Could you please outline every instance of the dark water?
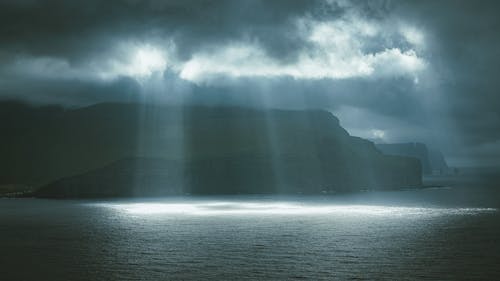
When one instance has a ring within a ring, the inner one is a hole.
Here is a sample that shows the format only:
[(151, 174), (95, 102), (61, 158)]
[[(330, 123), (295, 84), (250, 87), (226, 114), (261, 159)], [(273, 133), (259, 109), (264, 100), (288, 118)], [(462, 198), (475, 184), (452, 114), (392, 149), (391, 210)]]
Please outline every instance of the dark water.
[(376, 192), (328, 197), (216, 197), (183, 199), (108, 201), (59, 201), (28, 199), (0, 199), (0, 280), (246, 280), (289, 280), (298, 279), (321, 280), (381, 280), (500, 280), (500, 218), (498, 195), (490, 190), (452, 189), (429, 189), (420, 191)]

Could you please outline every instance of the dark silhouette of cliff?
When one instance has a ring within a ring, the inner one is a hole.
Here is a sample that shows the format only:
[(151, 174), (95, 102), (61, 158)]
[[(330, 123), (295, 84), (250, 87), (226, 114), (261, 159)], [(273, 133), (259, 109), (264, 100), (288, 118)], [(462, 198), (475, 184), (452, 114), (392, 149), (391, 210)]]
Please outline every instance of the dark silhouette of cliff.
[[(44, 186), (33, 194), (42, 197), (77, 197), (153, 196), (175, 194), (296, 193), (312, 193), (350, 191), (364, 189), (389, 189), (421, 185), (421, 170), (418, 161), (412, 158), (386, 155), (379, 152), (371, 142), (349, 135), (339, 124), (338, 119), (326, 111), (316, 110), (295, 111), (287, 110), (261, 110), (235, 107), (167, 106), (128, 104), (100, 104), (84, 108), (68, 109), (53, 107), (34, 108), (19, 104), (1, 104), (13, 110), (0, 111), (2, 115), (1, 129), (7, 137), (1, 140), (2, 153), (0, 179), (1, 183), (16, 183)], [(15, 120), (12, 124), (4, 120)]]
[(382, 144), (376, 144), (376, 147), (384, 153), (384, 154), (393, 155), (405, 156), (417, 158), (421, 162), (423, 174), (427, 175), (432, 174), (444, 174), (448, 172), (449, 168), (442, 154), (439, 150), (433, 149), (429, 149), (426, 144), (420, 143), (404, 143)]
[(452, 172), (449, 166), (448, 166), (444, 156), (439, 150), (431, 148), (428, 149), (429, 157), (429, 161), (432, 169), (432, 173), (440, 175), (445, 174), (449, 174)]

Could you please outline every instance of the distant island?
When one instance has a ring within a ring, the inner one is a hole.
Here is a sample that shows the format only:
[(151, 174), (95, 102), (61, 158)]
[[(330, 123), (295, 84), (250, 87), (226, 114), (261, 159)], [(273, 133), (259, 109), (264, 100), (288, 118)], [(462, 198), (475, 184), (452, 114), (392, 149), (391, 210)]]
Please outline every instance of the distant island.
[[(13, 102), (1, 102), (0, 107), (0, 128), (5, 136), (0, 141), (0, 185), (34, 186), (30, 196), (49, 198), (81, 198), (159, 196), (189, 194), (315, 194), (365, 190), (381, 190), (422, 186), (422, 167), (420, 161), (413, 157), (383, 154), (372, 142), (350, 135), (339, 124), (339, 120), (329, 112), (321, 110), (268, 110), (237, 107), (183, 106), (169, 106), (114, 103), (98, 104), (83, 108), (67, 109), (59, 107), (35, 107)], [(8, 121), (17, 118), (16, 126), (11, 126)]]

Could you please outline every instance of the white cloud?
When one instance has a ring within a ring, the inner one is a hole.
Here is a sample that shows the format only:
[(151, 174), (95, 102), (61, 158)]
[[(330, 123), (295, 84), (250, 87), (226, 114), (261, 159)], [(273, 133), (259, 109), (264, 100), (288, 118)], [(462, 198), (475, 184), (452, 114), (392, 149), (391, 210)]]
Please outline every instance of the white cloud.
[(417, 47), (423, 47), (425, 43), (425, 37), (423, 32), (417, 28), (406, 24), (401, 24), (400, 31), (400, 33), (405, 37), (406, 41), (412, 44)]
[(168, 55), (166, 51), (148, 44), (140, 45), (129, 47), (128, 54), (123, 60), (110, 60), (107, 67), (105, 67), (101, 73), (104, 77), (129, 76), (139, 79), (146, 78), (156, 73), (163, 73), (167, 68), (167, 60)]
[(379, 139), (383, 140), (385, 137), (385, 131), (377, 129), (374, 129), (370, 130), (370, 132), (371, 134), (373, 139)]
[(216, 51), (204, 52), (195, 54), (192, 58), (180, 67), (180, 77), (187, 80), (196, 81), (200, 81), (214, 76), (223, 75), (228, 75), (233, 77), (256, 76), (272, 76), (279, 71), (284, 72), (290, 71), (278, 65), (276, 61), (266, 55), (262, 49), (255, 46), (240, 44), (233, 44), (219, 49)]
[(76, 76), (81, 76), (86, 74), (78, 69), (73, 68), (68, 61), (60, 58), (50, 57), (41, 57), (23, 56), (15, 60), (13, 64), (9, 67), (13, 74), (14, 73), (19, 75), (37, 77), (48, 79), (59, 79), (72, 78)]
[[(268, 78), (288, 76), (297, 79), (330, 79), (408, 77), (416, 81), (420, 72), (426, 68), (426, 62), (419, 52), (423, 39), (421, 31), (406, 24), (399, 27), (389, 28), (380, 22), (371, 22), (355, 16), (350, 16), (333, 21), (318, 21), (308, 18), (303, 18), (296, 21), (294, 26), (307, 44), (298, 54), (296, 60), (286, 63), (271, 56), (257, 43), (238, 41), (208, 49), (202, 49), (196, 52), (187, 60), (183, 61), (175, 57), (175, 42), (166, 40), (161, 44), (154, 45), (142, 42), (125, 41), (112, 47), (109, 52), (104, 53), (93, 59), (75, 65), (62, 58), (47, 58), (29, 57), (18, 60), (15, 66), (20, 73), (48, 78), (89, 79), (111, 80), (121, 76), (127, 76), (146, 82), (152, 75), (164, 73), (167, 69), (178, 74), (180, 78), (196, 83), (217, 82), (217, 78), (263, 77)], [(400, 47), (387, 43), (389, 37), (398, 37), (408, 43), (409, 47)]]
[(122, 76), (127, 76), (140, 80), (145, 79), (157, 73), (163, 73), (168, 67), (169, 48), (160, 48), (147, 44), (128, 43), (115, 46), (109, 54), (107, 53), (84, 62), (72, 63), (65, 58), (53, 57), (45, 57), (23, 56), (18, 57), (12, 64), (8, 66), (12, 72), (20, 75), (48, 79), (67, 79), (90, 80), (112, 80)]
[[(297, 22), (298, 27), (303, 33), (305, 39), (311, 46), (301, 51), (296, 61), (289, 63), (283, 63), (271, 57), (259, 45), (238, 42), (215, 49), (202, 51), (194, 54), (192, 58), (179, 67), (181, 78), (199, 83), (208, 81), (220, 76), (237, 77), (265, 77), (288, 76), (298, 79), (341, 79), (363, 77), (371, 77), (375, 78), (388, 77), (409, 76), (416, 80), (419, 72), (425, 69), (426, 61), (413, 49), (404, 50), (396, 47), (384, 47), (381, 26), (377, 24), (358, 19), (342, 20), (327, 22), (318, 22), (304, 19)], [(406, 35), (397, 30), (395, 35), (402, 37), (411, 45), (416, 39), (416, 35), (408, 39)], [(369, 52), (364, 49), (369, 42), (373, 46), (373, 42), (379, 42), (378, 50)]]

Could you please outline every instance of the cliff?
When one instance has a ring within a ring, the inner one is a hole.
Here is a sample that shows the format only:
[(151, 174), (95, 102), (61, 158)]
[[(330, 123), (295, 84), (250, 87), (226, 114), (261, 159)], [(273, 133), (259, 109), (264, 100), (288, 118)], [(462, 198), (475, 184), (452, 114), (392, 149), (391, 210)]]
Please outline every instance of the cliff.
[(443, 174), (448, 173), (449, 168), (443, 155), (439, 150), (433, 149), (428, 148), (426, 144), (420, 143), (395, 143), (391, 144), (377, 144), (376, 147), (385, 154), (390, 155), (395, 155), (412, 157), (416, 158), (420, 161), (422, 166), (423, 174), (427, 175), (432, 174)]
[(0, 141), (2, 152), (0, 180), (4, 182), (37, 185), (43, 186), (34, 195), (41, 197), (72, 197), (153, 196), (175, 194), (297, 193), (312, 193), (350, 191), (364, 189), (387, 189), (421, 185), (421, 171), (419, 162), (413, 158), (384, 155), (371, 142), (351, 136), (340, 126), (337, 118), (325, 111), (260, 110), (234, 107), (174, 107), (128, 104), (100, 104), (94, 106), (69, 110), (57, 108), (34, 108), (13, 111), (11, 118), (21, 118), (23, 125), (12, 128), (5, 122), (0, 124), (8, 137)]

